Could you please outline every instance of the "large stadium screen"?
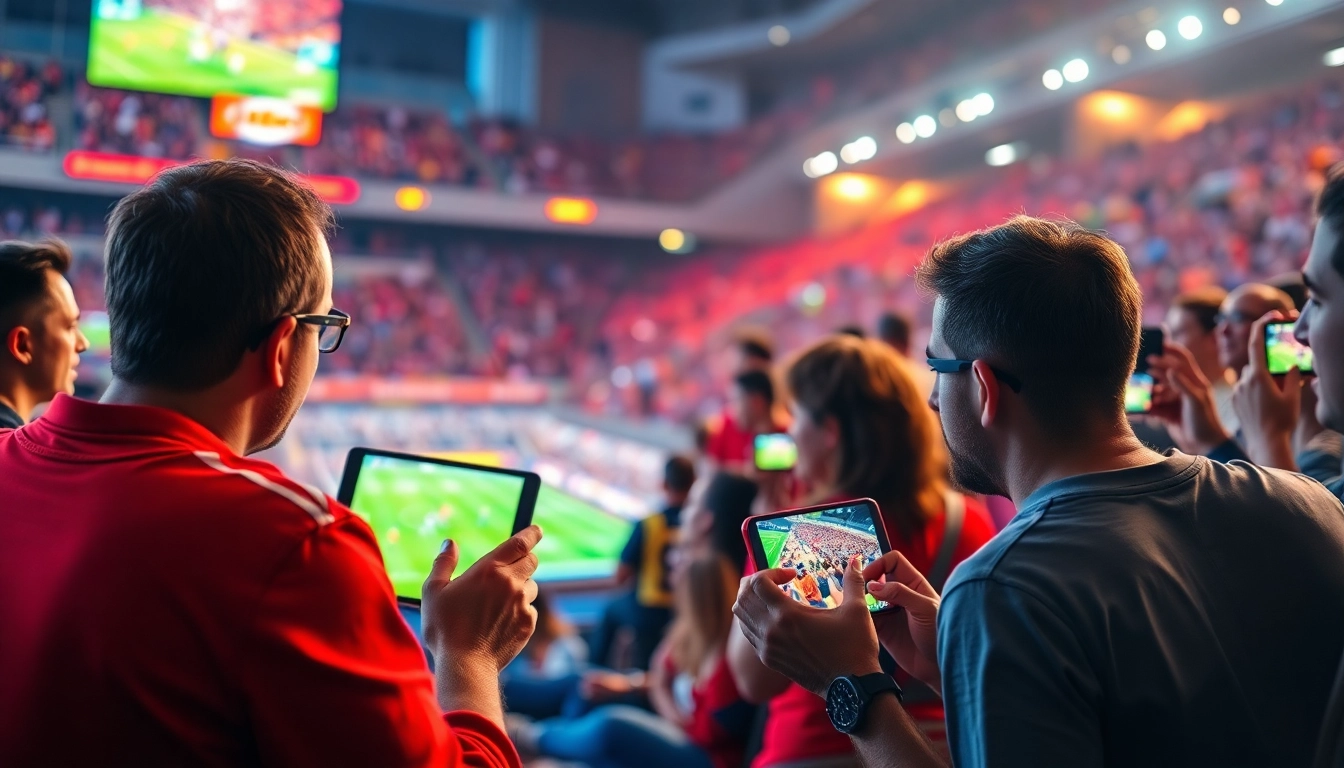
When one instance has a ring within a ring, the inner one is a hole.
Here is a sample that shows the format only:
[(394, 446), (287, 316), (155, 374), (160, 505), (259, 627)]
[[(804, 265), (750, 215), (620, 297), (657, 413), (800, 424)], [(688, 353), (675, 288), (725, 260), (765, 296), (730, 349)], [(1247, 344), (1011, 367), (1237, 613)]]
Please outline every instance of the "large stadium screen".
[(92, 85), (202, 97), (229, 94), (276, 97), (330, 111), (336, 107), (342, 0), (94, 0), (87, 79)]
[[(367, 521), (376, 535), (396, 594), (406, 597), (417, 596), (444, 539), (453, 538), (460, 548), (460, 572), (510, 537), (523, 486), (522, 477), (461, 467), (372, 455), (364, 457), (349, 507)], [(532, 519), (543, 528), (544, 538), (535, 551), (539, 560), (537, 580), (589, 579), (608, 576), (615, 570), (617, 558), (633, 526), (556, 488), (542, 485)]]

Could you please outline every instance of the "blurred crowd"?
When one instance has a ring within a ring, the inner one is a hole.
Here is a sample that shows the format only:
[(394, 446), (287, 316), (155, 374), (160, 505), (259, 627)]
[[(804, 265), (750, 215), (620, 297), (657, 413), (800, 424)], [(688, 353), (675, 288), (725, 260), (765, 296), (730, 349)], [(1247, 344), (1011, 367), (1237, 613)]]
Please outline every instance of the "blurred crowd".
[(64, 84), (64, 74), (59, 65), (53, 62), (40, 66), (0, 54), (0, 146), (11, 145), (33, 151), (48, 151), (55, 146), (56, 130), (52, 124), (46, 103), (47, 98), (62, 91)]

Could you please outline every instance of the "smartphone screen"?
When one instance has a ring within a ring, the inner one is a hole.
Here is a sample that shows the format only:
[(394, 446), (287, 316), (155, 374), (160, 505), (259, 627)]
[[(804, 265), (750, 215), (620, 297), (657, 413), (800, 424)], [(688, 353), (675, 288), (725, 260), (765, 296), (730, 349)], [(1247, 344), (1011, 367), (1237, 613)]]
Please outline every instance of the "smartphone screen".
[(1269, 373), (1277, 375), (1285, 374), (1295, 366), (1304, 374), (1313, 374), (1314, 360), (1312, 350), (1298, 341), (1293, 332), (1295, 323), (1291, 322), (1275, 322), (1267, 324), (1265, 331), (1265, 351)]
[(1144, 373), (1136, 373), (1131, 376), (1127, 385), (1125, 397), (1126, 413), (1135, 414), (1147, 413), (1151, 411), (1154, 380), (1150, 374)]
[(788, 434), (778, 433), (776, 434), (764, 434), (755, 436), (754, 459), (756, 468), (763, 471), (785, 471), (793, 469), (797, 460), (797, 446)]
[[(889, 548), (876, 515), (876, 504), (870, 500), (858, 500), (833, 506), (812, 508), (748, 519), (744, 526), (755, 562), (767, 568), (789, 568), (797, 572), (797, 578), (781, 587), (793, 600), (819, 608), (835, 608), (843, 602), (843, 576), (849, 560), (858, 554), (866, 565), (881, 557)], [(873, 612), (889, 609), (890, 605), (866, 594), (867, 607)]]
[(1147, 360), (1149, 356), (1161, 356), (1164, 352), (1164, 331), (1159, 327), (1146, 327), (1142, 329), (1140, 346), (1135, 369), (1136, 373), (1145, 373), (1148, 369)]

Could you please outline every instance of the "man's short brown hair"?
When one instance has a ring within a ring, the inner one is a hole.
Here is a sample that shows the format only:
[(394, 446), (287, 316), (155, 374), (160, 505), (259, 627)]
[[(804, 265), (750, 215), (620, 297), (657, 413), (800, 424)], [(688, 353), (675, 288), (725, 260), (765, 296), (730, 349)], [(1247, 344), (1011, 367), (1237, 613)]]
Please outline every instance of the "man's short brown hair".
[(19, 324), (22, 311), (33, 302), (41, 299), (47, 291), (47, 271), (53, 271), (62, 275), (68, 273), (73, 261), (71, 250), (64, 242), (53, 238), (36, 243), (13, 241), (0, 242), (0, 336), (7, 334), (15, 325)]
[(1173, 300), (1172, 307), (1188, 312), (1197, 319), (1200, 326), (1206, 333), (1211, 332), (1216, 328), (1222, 305), (1229, 293), (1224, 289), (1216, 286), (1208, 286), (1179, 295)]
[(141, 189), (120, 201), (110, 216), (107, 240), (106, 295), (111, 337), (113, 374), (125, 382), (179, 391), (197, 391), (224, 381), (237, 367), (246, 349), (264, 336), (269, 324), (288, 314), (315, 311), (324, 291), (324, 269), (319, 257), (321, 240), (334, 222), (330, 208), (290, 173), (256, 162), (235, 159), (202, 162), (167, 170)]
[(958, 357), (983, 360), (1023, 381), (1022, 395), (1040, 423), (1059, 435), (1077, 430), (1079, 418), (1104, 412), (1107, 416), (1122, 414), (1126, 382), (1135, 365), (1141, 329), (1142, 296), (1123, 249), (1111, 239), (1070, 222), (1019, 216), (999, 226), (956, 237), (935, 246), (916, 274), (921, 288), (943, 300), (942, 338)]

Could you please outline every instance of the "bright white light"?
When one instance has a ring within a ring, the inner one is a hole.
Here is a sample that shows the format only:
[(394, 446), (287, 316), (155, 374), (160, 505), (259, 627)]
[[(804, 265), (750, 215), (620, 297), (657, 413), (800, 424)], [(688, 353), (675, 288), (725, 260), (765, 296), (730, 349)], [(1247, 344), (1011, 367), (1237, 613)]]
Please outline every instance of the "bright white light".
[(1132, 59), (1132, 51), (1128, 46), (1122, 45), (1117, 45), (1112, 51), (1112, 58), (1115, 63), (1119, 65), (1127, 64)]
[(826, 298), (826, 290), (820, 283), (814, 282), (804, 288), (800, 296), (802, 304), (809, 308), (820, 308), (825, 304)]
[(990, 94), (982, 92), (971, 99), (975, 105), (977, 111), (980, 116), (985, 116), (991, 113), (995, 106), (994, 100)]
[(1193, 40), (1199, 37), (1203, 31), (1203, 26), (1201, 21), (1196, 17), (1192, 15), (1183, 17), (1179, 22), (1177, 27), (1179, 34), (1184, 38), (1188, 40)]
[(1017, 161), (1018, 157), (1018, 152), (1017, 147), (1013, 144), (1004, 144), (992, 148), (986, 152), (985, 160), (988, 165), (996, 167), (1000, 167), (1009, 165)]
[(1223, 13), (1222, 17), (1226, 24), (1231, 25), (1235, 25), (1239, 23), (1241, 19), (1241, 14), (1239, 10), (1233, 7), (1228, 7)]
[(1042, 81), (1045, 87), (1050, 90), (1058, 90), (1063, 86), (1064, 82), (1063, 76), (1058, 69), (1049, 69), (1043, 74)]
[(1160, 30), (1154, 29), (1147, 33), (1145, 40), (1147, 44), (1152, 50), (1159, 51), (1166, 47), (1167, 41), (1166, 35)]
[(871, 137), (866, 136), (845, 145), (841, 150), (840, 157), (847, 164), (852, 164), (870, 159), (875, 156), (877, 147), (875, 140)]
[(918, 137), (923, 138), (929, 138), (935, 134), (937, 127), (937, 122), (931, 115), (921, 115), (914, 120), (913, 125), (915, 131)]
[(769, 28), (767, 35), (770, 42), (774, 45), (780, 47), (787, 45), (791, 39), (791, 33), (789, 29), (782, 25), (776, 25)]
[(913, 143), (917, 137), (915, 126), (908, 122), (904, 122), (896, 128), (895, 135), (902, 143), (907, 144)]
[(1323, 59), (1325, 66), (1334, 67), (1344, 66), (1344, 47), (1340, 47), (1329, 51), (1324, 55)]
[(1076, 83), (1086, 79), (1089, 73), (1089, 68), (1087, 62), (1081, 59), (1073, 59), (1066, 63), (1062, 69), (1062, 73), (1065, 79), (1071, 83)]
[(960, 102), (955, 109), (957, 117), (964, 122), (970, 122), (976, 119), (980, 115), (972, 99), (965, 99)]
[(1276, 7), (1282, 5), (1284, 0), (1266, 0), (1267, 4), (1271, 5)]
[(820, 154), (808, 160), (804, 165), (804, 172), (811, 178), (816, 178), (827, 175), (835, 171), (838, 167), (838, 159), (834, 153), (828, 151)]

